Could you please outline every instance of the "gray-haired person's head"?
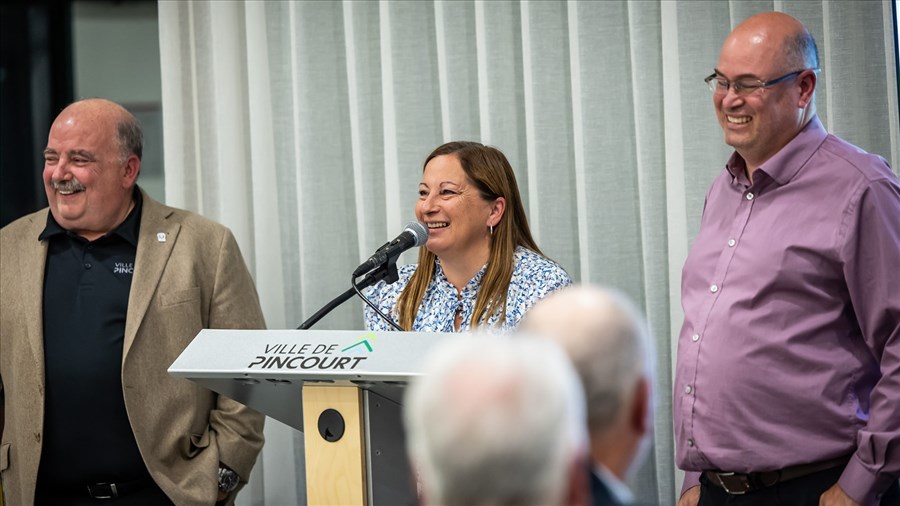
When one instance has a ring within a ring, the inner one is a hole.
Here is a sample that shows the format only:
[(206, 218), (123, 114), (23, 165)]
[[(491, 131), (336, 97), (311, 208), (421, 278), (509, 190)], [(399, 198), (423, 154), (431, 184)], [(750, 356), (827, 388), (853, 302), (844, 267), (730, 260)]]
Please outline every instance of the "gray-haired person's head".
[(585, 429), (584, 397), (577, 375), (562, 350), (552, 342), (523, 336), (515, 338), (481, 336), (453, 338), (443, 341), (430, 354), (424, 366), (424, 375), (411, 384), (404, 405), (410, 456), (421, 477), (425, 503), (445, 506), (500, 505), (542, 506), (560, 503), (567, 492), (568, 476), (575, 460), (586, 457), (587, 436)]

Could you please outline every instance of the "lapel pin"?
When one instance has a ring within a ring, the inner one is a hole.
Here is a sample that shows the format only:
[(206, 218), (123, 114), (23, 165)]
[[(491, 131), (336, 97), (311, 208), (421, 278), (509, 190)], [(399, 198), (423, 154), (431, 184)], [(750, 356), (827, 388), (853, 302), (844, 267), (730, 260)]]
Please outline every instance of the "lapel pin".
[(157, 238), (158, 242), (166, 242), (166, 233), (164, 232), (158, 232), (157, 234)]

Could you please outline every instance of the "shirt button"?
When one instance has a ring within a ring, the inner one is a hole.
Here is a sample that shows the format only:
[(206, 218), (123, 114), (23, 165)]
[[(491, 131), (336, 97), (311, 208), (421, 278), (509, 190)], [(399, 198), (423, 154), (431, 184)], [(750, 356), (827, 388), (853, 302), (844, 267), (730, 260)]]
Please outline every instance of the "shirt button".
[(693, 334), (691, 338), (693, 342), (699, 341), (700, 337), (700, 335), (698, 334)]
[(693, 439), (688, 439), (687, 444), (690, 447), (694, 447), (694, 443)]
[(90, 269), (92, 268), (92, 264), (90, 262), (86, 262), (84, 265), (85, 269)]
[(686, 385), (685, 388), (685, 393), (687, 394), (691, 394), (693, 390), (693, 389), (691, 385)]
[(745, 196), (745, 197), (748, 201), (753, 200), (754, 196), (755, 195), (751, 192), (747, 192), (747, 193)]
[(734, 247), (736, 243), (735, 239), (730, 239), (728, 242), (728, 246), (730, 247)]
[(712, 284), (714, 285), (711, 285), (710, 290), (712, 293), (716, 293), (719, 289), (719, 288), (716, 284)]

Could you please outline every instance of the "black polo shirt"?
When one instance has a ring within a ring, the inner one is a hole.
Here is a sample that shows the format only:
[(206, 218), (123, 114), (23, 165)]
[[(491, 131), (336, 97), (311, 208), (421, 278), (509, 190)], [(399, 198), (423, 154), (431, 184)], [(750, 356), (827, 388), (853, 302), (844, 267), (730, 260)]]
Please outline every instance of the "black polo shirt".
[(113, 231), (91, 242), (63, 228), (48, 214), (47, 226), (38, 238), (49, 242), (45, 274), (43, 305), (43, 325), (46, 393), (43, 442), (37, 485), (40, 490), (67, 489), (100, 482), (121, 482), (150, 477), (141, 457), (127, 417), (122, 388), (121, 373), (126, 315), (138, 241), (142, 202), (141, 193), (135, 188), (135, 206), (122, 224)]

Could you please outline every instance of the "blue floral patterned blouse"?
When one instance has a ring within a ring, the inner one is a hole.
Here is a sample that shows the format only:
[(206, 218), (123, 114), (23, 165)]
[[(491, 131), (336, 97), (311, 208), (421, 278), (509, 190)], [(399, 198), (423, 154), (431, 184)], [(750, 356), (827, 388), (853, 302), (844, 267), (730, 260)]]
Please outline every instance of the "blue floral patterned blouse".
[[(515, 329), (526, 312), (539, 300), (555, 290), (572, 284), (572, 280), (563, 268), (556, 263), (524, 247), (518, 247), (515, 252), (515, 264), (507, 296), (506, 319), (498, 329), (497, 324), (501, 314), (501, 309), (489, 317), (487, 324), (493, 331), (508, 332)], [(459, 333), (470, 330), (475, 301), (487, 266), (482, 268), (466, 286), (459, 297), (455, 288), (446, 278), (437, 259), (435, 274), (424, 295), (413, 325), (413, 331), (442, 332), (454, 332), (453, 323), (457, 309), (461, 306), (461, 321)], [(396, 302), (418, 265), (411, 264), (398, 267), (399, 280), (391, 285), (381, 280), (365, 294), (383, 313), (398, 322), (399, 318)], [(375, 331), (395, 330), (366, 304), (364, 310), (366, 328)]]

